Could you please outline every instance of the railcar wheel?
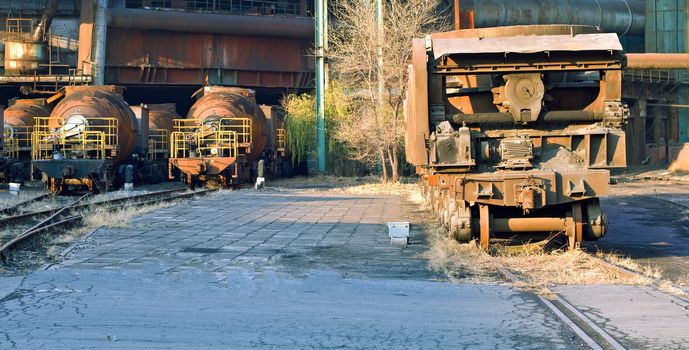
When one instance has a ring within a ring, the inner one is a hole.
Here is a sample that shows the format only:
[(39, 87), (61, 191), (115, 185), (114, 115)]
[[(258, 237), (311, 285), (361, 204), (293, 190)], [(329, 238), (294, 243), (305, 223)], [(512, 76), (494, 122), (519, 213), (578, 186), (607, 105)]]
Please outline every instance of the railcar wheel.
[(566, 232), (568, 239), (568, 249), (571, 251), (579, 248), (583, 239), (583, 223), (582, 204), (583, 203), (579, 202), (572, 203), (571, 211), (572, 223)]

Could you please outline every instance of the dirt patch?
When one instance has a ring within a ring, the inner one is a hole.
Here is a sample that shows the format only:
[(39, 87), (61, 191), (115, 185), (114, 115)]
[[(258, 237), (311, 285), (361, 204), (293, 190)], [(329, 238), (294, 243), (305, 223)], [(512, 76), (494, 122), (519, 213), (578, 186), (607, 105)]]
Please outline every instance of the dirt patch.
[(573, 170), (582, 168), (584, 163), (584, 150), (573, 152), (563, 147), (559, 147), (561, 148), (549, 150), (542, 153), (540, 157), (542, 161), (537, 166), (538, 168), (543, 169)]

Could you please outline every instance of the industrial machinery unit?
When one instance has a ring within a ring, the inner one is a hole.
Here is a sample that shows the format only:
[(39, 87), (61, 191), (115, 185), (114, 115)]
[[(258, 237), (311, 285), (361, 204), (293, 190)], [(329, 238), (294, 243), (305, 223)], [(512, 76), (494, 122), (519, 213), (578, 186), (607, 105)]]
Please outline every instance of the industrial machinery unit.
[(433, 34), (423, 39), (414, 39), (405, 112), (407, 160), (416, 166), (427, 198), (453, 237), (464, 243), (477, 236), (483, 249), (487, 248), (491, 240), (529, 241), (566, 237), (569, 247), (574, 248), (584, 240), (597, 240), (606, 233), (607, 221), (597, 198), (609, 193), (609, 169), (626, 166), (625, 135), (621, 127), (627, 120), (628, 110), (621, 100), (621, 70), (624, 64), (624, 53), (616, 34), (598, 33), (592, 27), (551, 25), (472, 29)]
[(176, 112), (176, 105), (173, 103), (166, 103), (162, 104), (147, 104), (144, 106), (131, 106), (140, 125), (141, 116), (144, 109), (148, 108), (148, 133), (149, 135), (147, 156), (149, 160), (162, 160), (166, 169), (168, 163), (170, 147), (170, 134), (173, 130), (174, 120), (183, 118)]
[(3, 145), (0, 164), (0, 180), (5, 181), (21, 183), (27, 180), (32, 180), (34, 176), (31, 164), (31, 135), (33, 130), (34, 118), (39, 117), (47, 117), (50, 113), (50, 109), (45, 99), (13, 99), (9, 101), (9, 107), (4, 111), (3, 134)]
[(32, 135), (32, 155), (34, 167), (42, 172), (45, 184), (54, 192), (66, 191), (72, 187), (86, 186), (89, 191), (107, 191), (112, 184), (133, 183), (135, 179), (145, 179), (149, 182), (160, 182), (164, 177), (165, 167), (148, 161), (148, 111), (145, 107), (141, 114), (141, 123), (138, 122), (132, 110), (122, 98), (122, 88), (115, 86), (81, 86), (64, 88), (64, 98), (55, 106), (49, 118), (37, 118)]
[[(206, 86), (195, 93), (199, 98), (190, 110), (186, 119), (175, 120), (174, 130), (171, 135), (170, 152), (171, 177), (176, 171), (180, 172), (185, 183), (192, 187), (199, 183), (208, 186), (228, 186), (249, 182), (256, 176), (259, 159), (272, 164), (278, 158), (284, 158), (285, 154), (284, 129), (275, 121), (280, 120), (278, 109), (262, 108), (257, 105), (254, 91), (249, 89), (230, 87)], [(269, 111), (272, 117), (267, 120), (264, 110)]]

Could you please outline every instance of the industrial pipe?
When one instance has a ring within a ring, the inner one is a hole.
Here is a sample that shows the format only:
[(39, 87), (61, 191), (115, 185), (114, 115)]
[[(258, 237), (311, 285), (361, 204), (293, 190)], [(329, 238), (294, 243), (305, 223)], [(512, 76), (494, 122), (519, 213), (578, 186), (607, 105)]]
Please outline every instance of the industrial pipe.
[(631, 69), (689, 69), (689, 54), (658, 53), (643, 53), (641, 54), (626, 54), (626, 62), (627, 60), (626, 68)]
[(61, 0), (47, 0), (46, 7), (44, 11), (41, 19), (32, 36), (33, 41), (36, 42), (42, 41), (44, 35), (48, 30), (57, 11), (60, 1)]
[(314, 19), (307, 17), (292, 17), (253, 15), (212, 14), (187, 12), (116, 8), (109, 8), (107, 17), (109, 26), (122, 29), (159, 30), (214, 34), (227, 34), (253, 36), (268, 36), (305, 38), (310, 39), (314, 37)]
[(4, 149), (4, 113), (5, 107), (4, 105), (0, 105), (0, 156), (2, 156)]
[[(589, 122), (602, 121), (604, 118), (604, 112), (593, 111), (569, 110), (567, 111), (550, 111), (543, 114), (542, 119), (543, 121), (552, 122)], [(471, 124), (481, 123), (492, 124), (511, 124), (515, 123), (514, 117), (509, 113), (476, 113), (474, 114), (458, 114), (448, 115), (448, 120), (452, 120), (456, 124), (460, 124), (464, 123)]]
[[(546, 217), (527, 217), (523, 218), (492, 218), (490, 222), (491, 230), (497, 233), (526, 233), (549, 232), (557, 232), (564, 231), (573, 224), (572, 218)], [(473, 218), (472, 223), (473, 227), (477, 228), (480, 227), (480, 220), (477, 218)]]
[(139, 143), (138, 150), (140, 154), (147, 154), (149, 150), (149, 107), (144, 104), (140, 105), (141, 116), (139, 122)]
[[(517, 0), (513, 1), (499, 0), (461, 0), (459, 11), (462, 18), (469, 18), (476, 28), (517, 25), (554, 24), (590, 25), (599, 27), (606, 32), (613, 32), (623, 35), (643, 35), (645, 28), (645, 5), (643, 0)], [(462, 25), (462, 29), (468, 26)]]

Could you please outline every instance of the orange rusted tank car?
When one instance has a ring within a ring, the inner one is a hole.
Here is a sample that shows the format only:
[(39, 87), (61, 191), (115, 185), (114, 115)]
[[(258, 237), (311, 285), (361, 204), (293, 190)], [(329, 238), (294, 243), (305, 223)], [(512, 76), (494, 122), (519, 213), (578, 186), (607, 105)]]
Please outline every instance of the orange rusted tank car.
[(34, 118), (39, 117), (46, 117), (51, 113), (50, 108), (45, 99), (12, 99), (9, 106), (4, 112), (4, 129), (2, 160), (2, 166), (0, 166), (0, 178), (12, 182), (21, 182), (32, 179), (34, 175), (31, 166), (31, 135), (34, 123)]
[(204, 184), (208, 186), (229, 186), (252, 181), (258, 173), (257, 165), (261, 159), (263, 164), (272, 164), (276, 156), (285, 157), (284, 143), (278, 154), (277, 140), (274, 144), (271, 133), (279, 133), (284, 141), (284, 128), (280, 125), (274, 127), (272, 119), (267, 119), (263, 109), (256, 103), (255, 92), (249, 89), (230, 87), (207, 86), (199, 90), (195, 95), (199, 98), (189, 111), (186, 119), (176, 120), (171, 139), (171, 177), (178, 171), (185, 182), (193, 187), (197, 184)]
[(136, 174), (147, 171), (138, 178), (154, 179), (162, 179), (165, 172), (163, 165), (158, 167), (147, 164), (148, 128), (148, 111), (142, 114), (141, 128), (133, 111), (123, 99), (123, 89), (116, 86), (73, 86), (64, 88), (62, 100), (57, 104), (48, 118), (36, 118), (32, 138), (33, 165), (44, 173), (43, 177), (47, 185), (55, 192), (64, 191), (71, 188), (85, 186), (89, 191), (106, 190), (113, 184), (132, 183)]
[(489, 243), (504, 240), (520, 242), (561, 238), (573, 249), (583, 240), (597, 240), (606, 233), (607, 219), (599, 204), (599, 197), (609, 193), (609, 169), (626, 167), (625, 134), (620, 127), (627, 122), (628, 112), (621, 95), (621, 72), (624, 62), (624, 54), (617, 35), (597, 32), (588, 26), (522, 26), (464, 30), (434, 34), (422, 39), (414, 39), (405, 112), (406, 118), (406, 155), (409, 162), (416, 165), (426, 197), (452, 236), (463, 243), (477, 237), (482, 247), (487, 248)]

